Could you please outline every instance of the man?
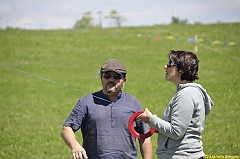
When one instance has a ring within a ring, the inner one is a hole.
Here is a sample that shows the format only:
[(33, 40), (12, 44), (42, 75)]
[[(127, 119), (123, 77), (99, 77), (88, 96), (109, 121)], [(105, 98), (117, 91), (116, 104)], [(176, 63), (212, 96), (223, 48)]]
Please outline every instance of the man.
[[(137, 98), (122, 91), (122, 89), (126, 81), (126, 75), (127, 73), (126, 68), (123, 63), (116, 59), (112, 59), (105, 62), (100, 69), (100, 76), (103, 89), (97, 92), (88, 95), (80, 99), (75, 106), (71, 113), (66, 120), (62, 129), (61, 135), (66, 144), (71, 148), (73, 159), (118, 159), (116, 158), (125, 159), (137, 159), (138, 155), (137, 146), (135, 137), (131, 135), (128, 129), (128, 120), (132, 114), (143, 109)], [(152, 144), (150, 138), (139, 139), (140, 151), (143, 159), (152, 159)], [(136, 121), (136, 125), (135, 128), (137, 132), (142, 134), (148, 132), (148, 126), (141, 121)], [(83, 141), (82, 146), (76, 139), (75, 132), (81, 129)]]

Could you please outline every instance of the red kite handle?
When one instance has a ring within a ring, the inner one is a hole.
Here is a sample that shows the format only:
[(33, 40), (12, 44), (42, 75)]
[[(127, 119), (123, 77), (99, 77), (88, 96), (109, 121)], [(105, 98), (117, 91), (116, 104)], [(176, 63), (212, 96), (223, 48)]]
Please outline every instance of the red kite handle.
[(130, 118), (128, 122), (128, 128), (131, 134), (135, 137), (140, 139), (144, 139), (149, 137), (153, 135), (155, 131), (155, 129), (153, 128), (150, 129), (149, 132), (148, 132), (145, 134), (140, 134), (136, 132), (133, 126), (133, 124), (137, 117), (145, 111), (142, 110), (140, 111), (139, 111), (133, 114)]

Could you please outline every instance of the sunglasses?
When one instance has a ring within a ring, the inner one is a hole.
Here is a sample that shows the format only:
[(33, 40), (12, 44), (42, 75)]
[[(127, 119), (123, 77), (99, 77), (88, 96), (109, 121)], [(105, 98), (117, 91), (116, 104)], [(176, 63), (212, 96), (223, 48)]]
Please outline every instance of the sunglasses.
[(105, 79), (110, 79), (112, 77), (117, 80), (118, 80), (123, 78), (123, 75), (121, 74), (114, 74), (104, 73), (103, 76)]
[(167, 68), (169, 68), (173, 66), (177, 66), (176, 67), (179, 65), (173, 63), (170, 59), (169, 62), (167, 64)]

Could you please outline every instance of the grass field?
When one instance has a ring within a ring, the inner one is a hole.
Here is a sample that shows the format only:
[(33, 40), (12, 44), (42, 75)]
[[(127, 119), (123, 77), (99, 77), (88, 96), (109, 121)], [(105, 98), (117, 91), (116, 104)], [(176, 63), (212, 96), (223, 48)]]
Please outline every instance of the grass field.
[[(63, 123), (78, 99), (87, 94), (101, 89), (100, 79), (96, 77), (101, 65), (108, 59), (117, 58), (125, 64), (128, 70), (127, 81), (124, 91), (137, 97), (141, 102), (144, 108), (148, 108), (160, 117), (175, 91), (175, 86), (171, 83), (165, 81), (163, 67), (167, 62), (167, 53), (172, 49), (194, 51), (194, 42), (187, 42), (188, 38), (194, 38), (194, 34), (197, 29), (199, 38), (204, 39), (199, 45), (199, 51), (198, 56), (200, 60), (199, 80), (195, 82), (202, 84), (211, 96), (215, 104), (207, 119), (207, 123), (202, 137), (205, 154), (211, 157), (219, 155), (240, 156), (240, 84), (240, 23), (232, 23), (228, 24), (194, 25), (165, 25), (149, 27), (120, 28), (79, 30), (55, 30), (51, 31), (35, 30), (20, 30), (16, 29), (0, 30), (0, 129), (0, 159), (67, 159), (71, 158), (71, 152), (60, 137), (60, 133)], [(157, 146), (157, 136), (155, 133), (152, 137), (154, 152)], [(81, 142), (81, 135), (78, 131), (77, 137)], [(153, 153), (153, 159), (158, 158)], [(158, 36), (158, 41), (154, 38)]]

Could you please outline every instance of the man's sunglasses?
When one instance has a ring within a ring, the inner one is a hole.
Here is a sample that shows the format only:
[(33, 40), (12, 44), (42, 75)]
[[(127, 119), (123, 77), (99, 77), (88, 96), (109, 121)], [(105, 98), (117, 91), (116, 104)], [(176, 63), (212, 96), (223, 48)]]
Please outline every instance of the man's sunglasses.
[(176, 67), (179, 65), (173, 63), (170, 59), (169, 62), (167, 64), (167, 68), (169, 68), (173, 66), (177, 66)]
[(103, 76), (105, 79), (110, 79), (112, 77), (117, 80), (118, 80), (123, 78), (123, 75), (121, 74), (114, 74), (104, 73)]

